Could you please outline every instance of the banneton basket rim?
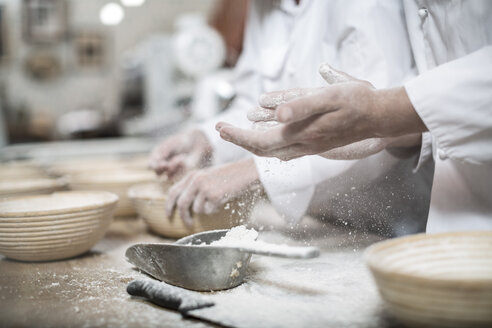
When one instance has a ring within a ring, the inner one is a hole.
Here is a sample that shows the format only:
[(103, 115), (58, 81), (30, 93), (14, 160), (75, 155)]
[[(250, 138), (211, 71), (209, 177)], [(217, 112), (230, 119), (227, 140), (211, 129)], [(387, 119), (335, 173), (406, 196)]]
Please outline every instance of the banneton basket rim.
[(33, 177), (35, 178), (14, 179), (0, 182), (0, 195), (4, 194), (8, 195), (9, 192), (19, 192), (33, 190), (37, 190), (57, 188), (62, 188), (68, 185), (66, 179), (62, 178), (40, 177)]
[(141, 183), (154, 181), (156, 178), (152, 171), (141, 169), (117, 168), (113, 170), (99, 170), (79, 172), (68, 175), (69, 185), (119, 185)]
[[(113, 193), (104, 191), (64, 191), (62, 192), (56, 192), (52, 194), (46, 195), (19, 196), (0, 200), (0, 219), (6, 217), (6, 218), (19, 217), (32, 217), (56, 214), (61, 214), (78, 212), (115, 205), (119, 199), (117, 195)], [(9, 211), (1, 209), (1, 205), (7, 203), (21, 201), (23, 200), (28, 201), (32, 199), (52, 198), (61, 196), (63, 197), (68, 196), (81, 197), (89, 195), (93, 196), (97, 196), (98, 201), (91, 204), (78, 206), (76, 205), (70, 207), (47, 210)]]
[(462, 232), (452, 232), (429, 234), (424, 233), (380, 241), (368, 247), (364, 253), (364, 259), (367, 265), (376, 277), (381, 276), (386, 279), (396, 279), (402, 281), (414, 282), (420, 284), (424, 284), (429, 286), (450, 287), (456, 288), (457, 286), (474, 288), (481, 287), (492, 288), (492, 277), (488, 278), (471, 278), (467, 279), (459, 278), (447, 278), (431, 277), (416, 273), (409, 273), (383, 267), (378, 264), (379, 257), (377, 252), (393, 247), (402, 245), (404, 243), (409, 243), (427, 239), (439, 239), (457, 237), (457, 238), (468, 237), (474, 238), (485, 237), (489, 238), (492, 244), (492, 231), (464, 231)]
[(141, 191), (144, 189), (148, 189), (156, 187), (156, 188), (160, 186), (161, 185), (157, 182), (146, 182), (148, 183), (143, 183), (132, 186), (128, 191), (128, 196), (133, 199), (159, 200), (165, 200), (167, 199), (165, 190), (160, 190), (160, 193), (151, 194), (149, 193), (142, 193)]

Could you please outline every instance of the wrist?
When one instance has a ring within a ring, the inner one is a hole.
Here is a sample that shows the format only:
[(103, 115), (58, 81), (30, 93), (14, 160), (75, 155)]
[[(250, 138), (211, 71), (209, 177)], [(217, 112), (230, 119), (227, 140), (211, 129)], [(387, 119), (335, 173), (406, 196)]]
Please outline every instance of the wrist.
[(376, 132), (379, 137), (396, 137), (408, 134), (419, 133), (427, 131), (427, 128), (415, 110), (403, 86), (394, 88), (376, 90), (375, 93), (377, 113)]

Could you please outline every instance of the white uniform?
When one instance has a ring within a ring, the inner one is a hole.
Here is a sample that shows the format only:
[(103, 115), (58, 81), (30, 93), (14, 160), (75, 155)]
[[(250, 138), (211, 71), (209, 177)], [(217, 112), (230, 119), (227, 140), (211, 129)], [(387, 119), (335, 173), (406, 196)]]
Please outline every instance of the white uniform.
[[(317, 72), (320, 63), (325, 62), (358, 78), (368, 80), (377, 87), (398, 85), (415, 74), (403, 14), (402, 3), (393, 1), (302, 0), (298, 6), (293, 0), (278, 1), (253, 1), (250, 6), (243, 52), (237, 67), (237, 80), (236, 87), (239, 93), (233, 106), (219, 117), (205, 123), (202, 128), (214, 146), (216, 163), (237, 159), (243, 151), (220, 139), (214, 128), (215, 123), (220, 120), (245, 128), (250, 128), (251, 123), (244, 120), (247, 110), (258, 105), (258, 98), (260, 93), (297, 87), (317, 87), (327, 85)], [(313, 213), (331, 217), (364, 220), (364, 215), (381, 218), (401, 216), (403, 211), (425, 220), (427, 213), (430, 182), (425, 186), (425, 179), (429, 179), (429, 173), (407, 174), (401, 171), (410, 172), (417, 158), (399, 159), (385, 151), (360, 161), (334, 161), (315, 156), (308, 156), (287, 162), (272, 158), (255, 157), (255, 163), (262, 183), (271, 201), (278, 211), (291, 221), (299, 219), (308, 209), (310, 204), (315, 207)], [(403, 190), (404, 196), (400, 197), (387, 188), (378, 192), (371, 192), (375, 187), (389, 181)], [(377, 199), (367, 198), (366, 195), (378, 195)], [(426, 170), (433, 170), (428, 164)], [(376, 202), (377, 206), (368, 211)]]
[(405, 84), (406, 91), (413, 105), (430, 132), (423, 137), (420, 164), (433, 156), (435, 161), (435, 172), (432, 190), (431, 203), (427, 227), (427, 232), (488, 229), (492, 229), (492, 45), (492, 2), (487, 0), (461, 1), (435, 1), (407, 0), (405, 4), (405, 13), (415, 59), (420, 75)]

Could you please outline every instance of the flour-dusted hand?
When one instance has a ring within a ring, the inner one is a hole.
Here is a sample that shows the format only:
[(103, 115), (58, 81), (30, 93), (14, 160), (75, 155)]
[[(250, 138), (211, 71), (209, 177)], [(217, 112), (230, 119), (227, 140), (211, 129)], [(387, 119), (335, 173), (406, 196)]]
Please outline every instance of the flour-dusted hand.
[(278, 92), (263, 95), (261, 101), (265, 104), (281, 103), (274, 110), (277, 121), (283, 123), (269, 129), (257, 130), (248, 130), (240, 129), (223, 122), (218, 123), (216, 127), (223, 139), (234, 143), (260, 156), (276, 157), (285, 160), (308, 155), (325, 153), (324, 157), (340, 159), (359, 159), (379, 152), (391, 143), (398, 146), (398, 139), (383, 140), (382, 137), (397, 137), (410, 133), (419, 133), (427, 129), (415, 112), (403, 88), (376, 90), (369, 82), (358, 80), (342, 72), (337, 71), (327, 65), (321, 65), (320, 74), (330, 83), (337, 83), (320, 89), (307, 89), (303, 91), (296, 89), (300, 97), (291, 97), (289, 101), (282, 101), (289, 97), (286, 93), (292, 94), (291, 89), (282, 94)]
[[(278, 106), (295, 99), (305, 96), (311, 95), (322, 92), (323, 88), (294, 88), (288, 90), (272, 92), (261, 95), (259, 99), (259, 106), (248, 111), (247, 116), (248, 120), (255, 122), (270, 121), (276, 121), (276, 114), (275, 110)], [(319, 69), (319, 73), (328, 84), (337, 84), (351, 81), (353, 79), (344, 73), (338, 72), (325, 63), (320, 65)]]
[(185, 224), (190, 227), (193, 225), (192, 212), (198, 214), (202, 213), (207, 214), (211, 214), (220, 210), (229, 201), (250, 190), (260, 188), (260, 183), (258, 174), (253, 159), (249, 159), (190, 172), (169, 189), (166, 210), (168, 216), (172, 215), (173, 211), (177, 210)]
[(179, 133), (164, 139), (160, 144), (155, 147), (150, 156), (149, 165), (158, 175), (165, 174), (170, 178), (173, 178), (191, 169), (204, 167), (209, 164), (212, 154), (212, 148), (205, 134), (198, 130), (192, 130)]

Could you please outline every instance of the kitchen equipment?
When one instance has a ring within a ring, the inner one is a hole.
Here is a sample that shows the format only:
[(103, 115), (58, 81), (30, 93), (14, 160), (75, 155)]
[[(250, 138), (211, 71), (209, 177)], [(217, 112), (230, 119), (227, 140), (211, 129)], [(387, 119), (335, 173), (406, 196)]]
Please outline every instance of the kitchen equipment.
[(188, 94), (186, 84), (181, 83), (176, 70), (171, 36), (156, 34), (145, 39), (134, 47), (132, 51), (126, 52), (121, 65), (122, 77), (122, 108), (119, 117), (125, 119), (120, 126), (124, 134), (135, 136), (172, 133), (187, 117), (186, 113), (179, 107), (183, 91)]
[(197, 215), (193, 214), (193, 226), (191, 229), (185, 226), (176, 210), (171, 218), (167, 217), (165, 209), (166, 201), (167, 197), (166, 193), (171, 184), (167, 182), (160, 183), (149, 183), (133, 186), (128, 192), (128, 196), (132, 200), (137, 212), (153, 232), (160, 235), (173, 238), (178, 238), (199, 232), (210, 230), (230, 228), (239, 224), (241, 217), (247, 216), (247, 210), (239, 206), (240, 201), (231, 201), (227, 207), (217, 213), (210, 215), (201, 214)]
[(27, 196), (11, 198), (0, 201), (0, 253), (10, 258), (25, 261), (45, 261), (69, 258), (84, 253), (103, 237), (112, 220), (114, 210), (118, 197), (111, 193), (98, 191), (88, 192), (59, 192), (48, 195)]
[(156, 278), (173, 285), (193, 290), (202, 291), (220, 290), (235, 287), (242, 283), (252, 254), (290, 258), (305, 259), (319, 256), (319, 249), (312, 247), (291, 247), (284, 245), (274, 245), (261, 242), (244, 242), (240, 240), (236, 243), (230, 242), (221, 246), (211, 245), (205, 245), (220, 240), (229, 230), (225, 229), (198, 233), (181, 239), (172, 244), (137, 244), (128, 248), (125, 255), (128, 261), (143, 271)]
[(192, 13), (193, 14), (184, 14), (178, 17), (175, 24), (176, 32), (173, 36), (172, 44), (175, 61), (176, 66), (185, 74), (194, 77), (198, 77), (203, 76), (216, 70), (222, 65), (225, 59), (226, 51), (224, 41), (219, 33), (207, 24), (205, 17), (201, 15)]
[(411, 327), (492, 327), (492, 232), (458, 232), (427, 235), (421, 234), (383, 241), (373, 245), (366, 251), (365, 258), (382, 296), (392, 313), (405, 324)]
[(222, 111), (229, 105), (236, 94), (236, 91), (232, 83), (234, 75), (233, 70), (229, 69), (223, 69), (206, 75), (197, 80), (191, 104), (192, 119), (196, 121), (202, 121), (210, 118)]
[(128, 190), (131, 186), (145, 182), (153, 181), (157, 179), (154, 173), (148, 170), (126, 169), (117, 168), (113, 170), (108, 170), (108, 169), (97, 171), (89, 171), (73, 174), (69, 176), (69, 185), (71, 190), (98, 190), (111, 192), (119, 196), (119, 201), (114, 214), (116, 216), (131, 216), (136, 214), (136, 212), (131, 201), (127, 196)]

